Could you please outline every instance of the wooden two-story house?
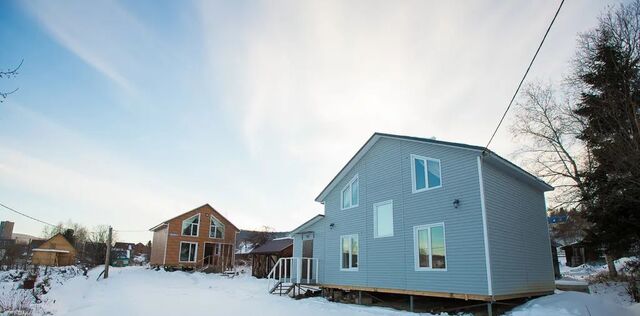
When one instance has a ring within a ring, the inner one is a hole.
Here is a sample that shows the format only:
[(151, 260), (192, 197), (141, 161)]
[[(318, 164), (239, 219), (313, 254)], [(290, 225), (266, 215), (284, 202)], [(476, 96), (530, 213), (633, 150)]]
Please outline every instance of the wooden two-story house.
[(221, 272), (233, 267), (235, 248), (236, 235), (240, 230), (211, 206), (208, 203), (152, 227), (153, 237), (150, 261), (150, 265), (172, 269), (178, 268), (182, 269), (203, 268), (209, 267), (213, 271)]

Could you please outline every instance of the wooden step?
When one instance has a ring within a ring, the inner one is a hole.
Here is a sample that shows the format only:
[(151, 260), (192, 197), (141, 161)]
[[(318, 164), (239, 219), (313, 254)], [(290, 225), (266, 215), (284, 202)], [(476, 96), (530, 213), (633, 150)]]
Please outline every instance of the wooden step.
[(273, 294), (275, 291), (277, 289), (281, 286), (282, 282), (278, 281), (269, 291), (269, 293)]

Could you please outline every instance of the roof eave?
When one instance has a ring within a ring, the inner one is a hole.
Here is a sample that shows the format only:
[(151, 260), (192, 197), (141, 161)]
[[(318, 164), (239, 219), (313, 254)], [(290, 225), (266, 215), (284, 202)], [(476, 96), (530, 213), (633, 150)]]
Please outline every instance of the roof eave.
[(555, 188), (549, 184), (528, 172), (508, 160), (489, 150), (487, 150), (488, 156), (490, 158), (492, 158), (506, 167), (511, 169), (516, 172), (521, 174), (532, 181), (534, 185), (538, 186), (543, 192), (553, 191)]
[(149, 229), (149, 231), (153, 231), (154, 232), (159, 229), (159, 228), (163, 226), (167, 226), (168, 224), (166, 222), (162, 222), (164, 223), (161, 223)]
[(314, 224), (325, 217), (323, 214), (318, 214), (312, 218), (296, 228), (289, 233), (290, 238), (291, 237), (296, 234), (300, 233), (304, 229)]

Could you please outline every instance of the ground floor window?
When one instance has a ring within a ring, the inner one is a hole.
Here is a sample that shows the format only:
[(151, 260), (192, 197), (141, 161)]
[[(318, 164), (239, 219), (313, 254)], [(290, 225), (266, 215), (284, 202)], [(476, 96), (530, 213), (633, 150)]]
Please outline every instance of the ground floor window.
[(341, 236), (340, 240), (341, 246), (341, 270), (354, 271), (358, 269), (358, 257), (359, 249), (358, 234), (352, 235), (345, 235)]
[(446, 270), (446, 255), (445, 234), (444, 223), (438, 223), (436, 224), (424, 225), (414, 227), (415, 261), (415, 266), (416, 270)]
[(191, 242), (181, 242), (180, 245), (180, 256), (179, 261), (182, 262), (194, 262), (196, 261), (197, 253), (197, 243)]

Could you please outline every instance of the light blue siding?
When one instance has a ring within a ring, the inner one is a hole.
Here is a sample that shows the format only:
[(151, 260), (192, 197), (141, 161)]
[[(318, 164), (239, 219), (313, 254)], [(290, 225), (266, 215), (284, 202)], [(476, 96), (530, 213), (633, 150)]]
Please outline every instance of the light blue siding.
[[(326, 285), (339, 285), (465, 294), (490, 295), (487, 273), (482, 203), (478, 162), (480, 151), (476, 149), (395, 138), (381, 137), (354, 163), (331, 189), (323, 195), (325, 217), (304, 230), (315, 232), (314, 256), (320, 259), (320, 283)], [(550, 290), (549, 286), (553, 287), (549, 242), (544, 211), (545, 207), (543, 188), (540, 184), (535, 188), (529, 185), (533, 180), (519, 171), (509, 170), (509, 175), (499, 169), (510, 168), (499, 164), (483, 166), (483, 177), (491, 267), (494, 295)], [(415, 271), (414, 226), (445, 223), (446, 270)], [(411, 154), (440, 160), (441, 187), (413, 193)], [(340, 271), (340, 236), (357, 234), (359, 241), (359, 266), (357, 271)], [(374, 204), (389, 200), (393, 200), (393, 236), (374, 238)], [(341, 191), (356, 175), (359, 179), (359, 206), (341, 210)], [(294, 256), (301, 256), (302, 235), (296, 234), (294, 241)], [(453, 206), (454, 200), (459, 200), (458, 209)]]
[[(324, 269), (320, 278), (323, 284), (361, 286), (394, 289), (405, 289), (454, 293), (487, 294), (487, 285), (479, 188), (479, 180), (476, 161), (477, 152), (458, 148), (410, 141), (381, 138), (333, 189), (325, 198), (325, 217), (322, 221), (325, 233)], [(445, 222), (446, 235), (447, 271), (415, 271), (413, 226)], [(411, 153), (441, 160), (442, 187), (412, 194)], [(373, 204), (393, 199), (394, 236), (390, 237), (373, 238)], [(340, 235), (359, 234), (359, 271), (340, 271)], [(360, 202), (358, 207), (341, 211), (340, 200), (341, 189), (358, 173), (360, 188)], [(456, 209), (452, 206), (455, 199), (460, 199), (460, 207)], [(332, 230), (328, 228), (331, 223), (335, 224)]]
[(544, 291), (554, 291), (554, 281), (550, 242), (545, 211), (546, 207), (543, 192), (507, 174), (501, 166), (483, 159), (482, 168), (484, 183), (488, 231), (494, 295), (500, 295)]
[(318, 265), (319, 269), (318, 273), (319, 283), (324, 283), (324, 271), (326, 263), (325, 252), (325, 240), (327, 225), (325, 219), (322, 219), (310, 226), (301, 233), (295, 234), (292, 237), (294, 238), (293, 249), (293, 257), (302, 257), (302, 233), (309, 232), (313, 232), (314, 237), (313, 246), (313, 257), (318, 259)]

